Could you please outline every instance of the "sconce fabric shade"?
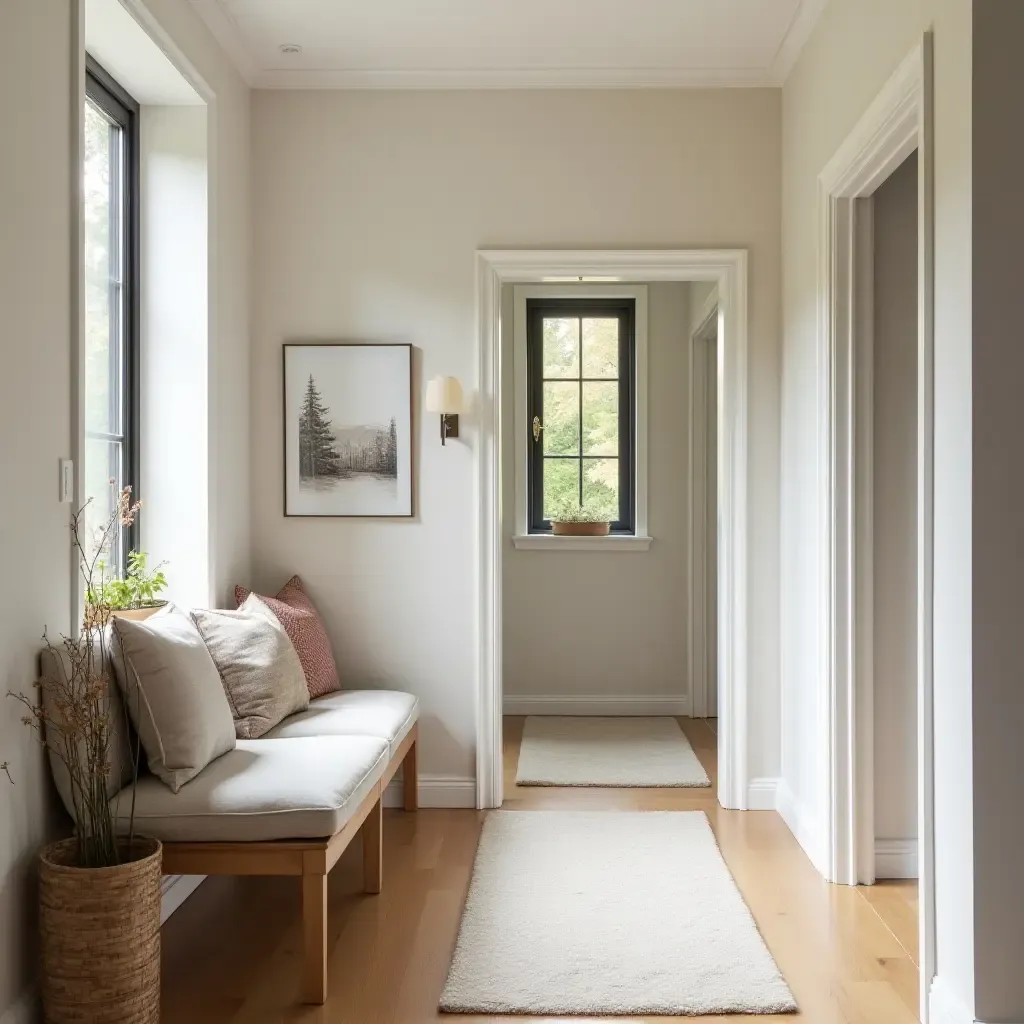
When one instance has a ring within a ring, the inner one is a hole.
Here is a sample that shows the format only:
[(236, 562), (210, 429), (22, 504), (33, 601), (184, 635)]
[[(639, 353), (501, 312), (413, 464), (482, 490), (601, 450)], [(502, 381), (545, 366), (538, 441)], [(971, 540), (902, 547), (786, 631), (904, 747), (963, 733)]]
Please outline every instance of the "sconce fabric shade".
[(457, 414), (463, 411), (463, 393), (461, 385), (458, 379), (454, 377), (439, 377), (434, 378), (428, 382), (426, 393), (426, 411), (433, 413), (450, 414)]

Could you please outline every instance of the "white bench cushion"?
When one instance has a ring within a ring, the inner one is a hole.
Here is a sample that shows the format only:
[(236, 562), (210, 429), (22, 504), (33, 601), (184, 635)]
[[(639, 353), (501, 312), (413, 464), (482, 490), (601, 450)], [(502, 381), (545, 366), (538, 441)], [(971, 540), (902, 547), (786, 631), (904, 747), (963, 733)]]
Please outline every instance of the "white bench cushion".
[(389, 757), (393, 757), (399, 746), (418, 718), (419, 706), (418, 698), (408, 693), (386, 690), (361, 690), (337, 692), (311, 701), (307, 710), (289, 716), (265, 735), (266, 739), (320, 736), (370, 736), (382, 738), (389, 744)]
[[(136, 795), (135, 832), (166, 841), (261, 841), (328, 837), (340, 831), (384, 772), (389, 759), (389, 747), (382, 738), (313, 736), (302, 738), (239, 740), (235, 748), (208, 764), (198, 776), (174, 792), (155, 776), (140, 778)], [(116, 797), (119, 830), (127, 831), (132, 792), (129, 786)]]

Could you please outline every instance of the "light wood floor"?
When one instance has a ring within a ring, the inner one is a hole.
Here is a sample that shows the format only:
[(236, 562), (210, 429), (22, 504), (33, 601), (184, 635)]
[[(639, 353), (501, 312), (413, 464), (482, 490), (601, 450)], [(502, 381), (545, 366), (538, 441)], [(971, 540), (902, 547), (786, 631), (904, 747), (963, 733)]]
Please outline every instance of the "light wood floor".
[[(473, 810), (424, 810), (414, 814), (385, 811), (385, 882), (381, 896), (361, 894), (361, 861), (357, 842), (330, 875), (330, 997), (323, 1008), (297, 1004), (300, 947), (298, 880), (285, 878), (209, 879), (169, 920), (163, 930), (163, 1024), (258, 1024), (299, 1021), (321, 1024), (408, 1024), (442, 1020), (480, 1024), (509, 1018), (441, 1016), (435, 1010), (453, 947), (483, 815)], [(514, 783), (523, 719), (507, 718), (505, 725), (505, 808), (700, 810), (707, 812), (725, 858), (802, 1010), (798, 1016), (814, 1024), (902, 1024), (917, 1021), (917, 895), (914, 883), (895, 882), (857, 889), (827, 885), (817, 874), (775, 812), (727, 812), (717, 806), (713, 790), (634, 790), (517, 788)], [(717, 772), (714, 723), (681, 718), (680, 723), (713, 781)], [(751, 1021), (750, 1017), (703, 1017), (707, 1021)]]

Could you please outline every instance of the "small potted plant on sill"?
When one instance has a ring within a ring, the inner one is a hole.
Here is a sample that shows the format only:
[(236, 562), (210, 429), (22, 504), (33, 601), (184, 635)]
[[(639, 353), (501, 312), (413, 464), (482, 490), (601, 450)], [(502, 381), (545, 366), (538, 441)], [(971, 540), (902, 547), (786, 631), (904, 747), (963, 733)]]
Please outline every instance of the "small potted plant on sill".
[(610, 523), (606, 514), (578, 505), (568, 503), (559, 507), (551, 516), (552, 532), (554, 536), (592, 537), (607, 536), (610, 531)]
[(62, 1024), (86, 1020), (104, 1024), (157, 1024), (160, 1014), (160, 980), (161, 842), (135, 833), (134, 814), (140, 755), (139, 739), (128, 729), (127, 704), (139, 694), (119, 694), (111, 675), (111, 660), (117, 656), (110, 625), (112, 609), (103, 603), (108, 593), (96, 571), (120, 528), (131, 526), (140, 506), (127, 487), (118, 494), (113, 511), (88, 544), (84, 541), (86, 504), (71, 516), (71, 533), (88, 599), (80, 631), (52, 642), (44, 630), (43, 673), (35, 685), (38, 694), (7, 693), (25, 707), (23, 723), (31, 728), (47, 751), (57, 787), (74, 822), (73, 836), (46, 845), (39, 854), (39, 921), (43, 1012), (47, 1024)]
[(99, 572), (99, 583), (97, 587), (88, 589), (86, 599), (89, 606), (105, 609), (109, 616), (140, 620), (144, 620), (166, 605), (167, 601), (157, 597), (168, 585), (163, 571), (164, 561), (152, 569), (148, 569), (148, 553), (133, 550), (129, 552), (126, 571), (123, 578), (106, 578), (106, 562), (101, 559), (96, 566)]

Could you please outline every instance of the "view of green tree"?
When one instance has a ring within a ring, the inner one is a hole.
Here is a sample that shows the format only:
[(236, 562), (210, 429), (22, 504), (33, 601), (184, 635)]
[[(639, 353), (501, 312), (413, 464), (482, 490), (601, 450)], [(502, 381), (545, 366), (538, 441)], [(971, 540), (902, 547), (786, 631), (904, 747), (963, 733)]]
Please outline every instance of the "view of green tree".
[[(112, 149), (116, 152), (117, 130), (91, 102), (86, 102), (84, 113), (83, 210), (84, 214), (85, 348), (84, 409), (86, 429), (84, 472), (85, 497), (92, 500), (85, 514), (84, 540), (88, 547), (102, 531), (102, 527), (109, 519), (117, 493), (124, 482), (121, 469), (121, 446), (119, 442), (91, 435), (119, 434), (120, 430), (117, 394), (111, 394), (111, 360), (119, 358), (119, 352), (111, 352), (112, 304), (119, 286), (116, 239), (111, 239), (111, 213), (112, 175), (118, 169), (111, 166)], [(119, 530), (115, 528), (107, 558), (114, 571), (119, 570), (120, 548)]]
[(618, 379), (619, 340), (619, 321), (614, 318), (583, 318), (582, 323), (582, 357), (584, 378), (597, 378)]
[(580, 426), (579, 403), (580, 383), (573, 381), (544, 382), (543, 390), (544, 432), (543, 433), (544, 455), (578, 455), (580, 451)]
[[(583, 506), (614, 520), (618, 519), (619, 389), (618, 379), (619, 321), (613, 318), (577, 318), (555, 317), (543, 319), (544, 373), (543, 394), (544, 514), (547, 519), (567, 505), (578, 506), (582, 487)], [(576, 456), (570, 459), (551, 456)]]
[(545, 318), (543, 322), (543, 346), (544, 378), (579, 378), (580, 374), (579, 350), (580, 346), (580, 322), (578, 318)]

